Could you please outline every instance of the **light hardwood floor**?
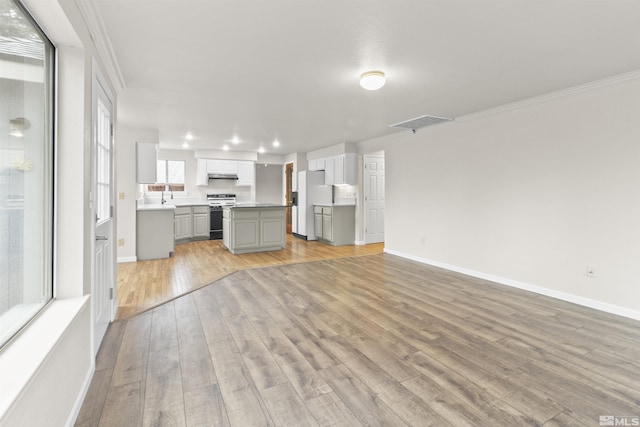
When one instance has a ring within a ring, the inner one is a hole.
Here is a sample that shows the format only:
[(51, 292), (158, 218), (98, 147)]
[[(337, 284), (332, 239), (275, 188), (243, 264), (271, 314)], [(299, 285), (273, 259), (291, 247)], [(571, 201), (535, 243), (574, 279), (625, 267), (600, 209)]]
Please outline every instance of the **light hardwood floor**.
[(145, 313), (111, 324), (99, 354), (94, 378), (78, 419), (77, 426), (306, 426), (410, 425), (419, 426), (505, 426), (536, 425), (599, 426), (599, 415), (640, 415), (640, 323), (553, 299), (431, 267), (386, 254), (373, 255), (240, 271)]
[(287, 234), (287, 247), (283, 250), (249, 254), (233, 255), (225, 248), (220, 240), (210, 240), (176, 245), (173, 258), (118, 264), (118, 307), (117, 318), (122, 319), (142, 312), (242, 269), (320, 260), (379, 253), (383, 252), (383, 244), (338, 246), (334, 247), (315, 241), (305, 241)]

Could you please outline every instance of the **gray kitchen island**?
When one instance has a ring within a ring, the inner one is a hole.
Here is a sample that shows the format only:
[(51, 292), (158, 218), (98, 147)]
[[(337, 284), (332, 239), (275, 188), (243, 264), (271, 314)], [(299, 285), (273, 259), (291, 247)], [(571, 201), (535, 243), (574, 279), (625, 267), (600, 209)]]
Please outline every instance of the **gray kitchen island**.
[(238, 254), (279, 250), (286, 248), (286, 206), (274, 204), (239, 204), (234, 206), (224, 207), (223, 212), (223, 243), (231, 253)]

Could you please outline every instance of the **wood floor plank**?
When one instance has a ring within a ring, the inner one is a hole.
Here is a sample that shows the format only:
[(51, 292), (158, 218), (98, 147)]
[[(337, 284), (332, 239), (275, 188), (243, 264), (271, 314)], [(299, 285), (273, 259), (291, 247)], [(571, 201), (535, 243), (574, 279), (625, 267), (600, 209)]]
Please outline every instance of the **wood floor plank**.
[(113, 369), (115, 365), (122, 340), (127, 323), (126, 321), (116, 321), (111, 323), (110, 323), (104, 337), (97, 356), (96, 357), (96, 370)]
[(174, 303), (170, 302), (155, 309), (150, 312), (152, 316), (151, 324), (149, 352), (155, 352), (167, 350), (178, 347), (178, 341), (175, 316)]
[(99, 421), (99, 427), (117, 427), (129, 425), (142, 426), (144, 391), (142, 381), (136, 381), (127, 383), (120, 385), (112, 385), (107, 392), (106, 402)]
[(212, 384), (185, 392), (184, 397), (185, 405), (186, 421), (187, 427), (209, 427), (213, 426), (226, 427), (230, 425), (227, 415), (226, 410), (218, 384)]
[(178, 343), (182, 381), (182, 386), (185, 393), (195, 389), (200, 389), (207, 385), (217, 384), (217, 380), (208, 350), (208, 345), (202, 327), (202, 323), (191, 294), (186, 296), (174, 302), (176, 309), (176, 328), (178, 336)]
[(247, 317), (244, 315), (225, 318), (227, 326), (240, 353), (245, 365), (259, 391), (282, 384), (288, 383), (288, 380), (282, 372), (270, 352), (265, 346), (253, 329)]
[(251, 321), (254, 329), (271, 354), (278, 365), (298, 394), (305, 400), (311, 399), (321, 395), (332, 391), (331, 389), (304, 357), (280, 329), (268, 319), (260, 318)]
[(132, 382), (144, 382), (146, 379), (148, 356), (150, 341), (151, 319), (151, 314), (147, 313), (138, 317), (128, 320), (125, 329), (112, 376), (112, 385), (120, 385)]
[(179, 353), (177, 346), (158, 351), (150, 352), (144, 407), (143, 426), (186, 426), (186, 417), (181, 378)]
[(360, 421), (363, 425), (379, 425), (398, 426), (407, 425), (391, 409), (387, 404), (378, 399), (374, 392), (365, 385), (356, 377), (343, 365), (338, 365), (320, 371), (320, 374), (350, 410)]
[[(124, 295), (131, 304), (144, 304), (187, 289), (189, 281), (210, 278), (207, 263), (225, 274), (240, 268), (251, 268), (254, 262), (273, 266), (237, 272), (164, 305), (112, 325), (98, 356), (98, 367), (76, 425), (117, 425), (138, 426), (155, 424), (244, 426), (305, 424), (326, 426), (389, 425), (488, 425), (597, 425), (599, 414), (634, 414), (640, 405), (639, 359), (640, 323), (597, 311), (384, 254), (329, 260), (323, 259), (332, 249), (314, 243), (314, 262), (283, 264), (279, 253), (226, 258), (211, 245), (190, 245), (186, 259), (146, 264), (144, 269), (124, 268), (139, 289)], [(293, 242), (301, 253), (307, 243)]]
[(109, 390), (113, 369), (102, 369), (95, 372), (89, 388), (77, 419), (75, 425), (79, 427), (90, 427), (98, 425), (106, 402), (107, 394)]
[(309, 412), (307, 408), (288, 382), (261, 391), (267, 409), (275, 425), (282, 426), (317, 426), (318, 424)]
[(306, 405), (320, 426), (349, 427), (355, 427), (363, 425), (351, 412), (335, 393), (331, 392), (305, 401)]
[(242, 357), (232, 340), (210, 344), (209, 349), (218, 379), (222, 396), (224, 400), (227, 413), (231, 426), (245, 427), (256, 426), (270, 426), (274, 425), (266, 410), (248, 371), (244, 365)]
[(150, 309), (159, 304), (223, 278), (227, 275), (244, 269), (277, 265), (293, 265), (303, 262), (382, 253), (383, 244), (353, 245), (334, 247), (315, 241), (305, 241), (287, 234), (287, 246), (283, 250), (264, 253), (233, 255), (225, 248), (220, 240), (208, 240), (175, 245), (174, 256), (166, 259), (150, 260), (118, 264), (118, 319), (126, 318)]

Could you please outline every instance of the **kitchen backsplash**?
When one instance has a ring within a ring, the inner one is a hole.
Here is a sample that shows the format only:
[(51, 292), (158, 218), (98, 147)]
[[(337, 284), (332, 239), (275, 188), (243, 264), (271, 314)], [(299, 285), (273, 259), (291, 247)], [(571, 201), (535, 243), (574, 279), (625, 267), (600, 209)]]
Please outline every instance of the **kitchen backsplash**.
[(339, 186), (333, 186), (333, 202), (337, 204), (346, 204), (355, 203), (357, 195), (357, 187), (349, 185), (341, 185)]
[(202, 198), (206, 198), (207, 194), (235, 194), (237, 203), (246, 203), (251, 202), (251, 186), (236, 186), (234, 180), (210, 180), (207, 187), (198, 187), (200, 191), (200, 195)]

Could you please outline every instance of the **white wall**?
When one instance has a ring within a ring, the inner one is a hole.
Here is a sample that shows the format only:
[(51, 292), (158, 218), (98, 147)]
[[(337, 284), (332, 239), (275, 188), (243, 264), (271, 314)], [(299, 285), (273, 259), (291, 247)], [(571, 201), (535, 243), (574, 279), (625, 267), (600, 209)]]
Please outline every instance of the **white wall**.
[[(372, 148), (385, 150), (386, 167), (386, 250), (481, 275), (489, 275), (505, 283), (537, 287), (563, 297), (574, 297), (576, 301), (634, 317), (640, 316), (640, 288), (636, 285), (640, 272), (640, 119), (640, 77), (620, 78), (554, 96), (420, 130), (416, 133), (404, 132), (369, 142)], [(597, 278), (586, 277), (587, 265), (595, 267)]]
[(283, 169), (282, 165), (256, 164), (256, 203), (275, 203), (277, 204), (282, 202), (284, 187), (283, 189), (282, 180)]

